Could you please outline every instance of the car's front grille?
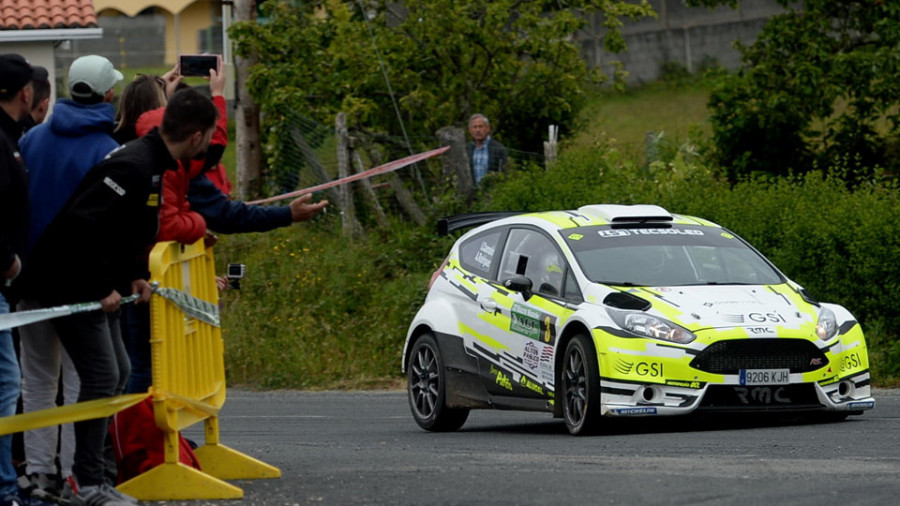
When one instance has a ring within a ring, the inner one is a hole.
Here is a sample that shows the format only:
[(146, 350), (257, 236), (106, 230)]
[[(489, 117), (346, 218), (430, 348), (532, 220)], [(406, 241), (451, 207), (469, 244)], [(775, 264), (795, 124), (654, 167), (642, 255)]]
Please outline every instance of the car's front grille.
[(809, 341), (800, 339), (783, 339), (745, 339), (720, 341), (712, 344), (693, 359), (690, 365), (695, 368), (706, 372), (718, 374), (738, 374), (743, 369), (789, 369), (791, 373), (809, 372), (820, 368), (828, 364), (828, 360), (822, 351)]
[(822, 405), (819, 401), (812, 383), (778, 386), (750, 386), (710, 385), (699, 407), (700, 410), (732, 411), (777, 411), (781, 410), (796, 411), (821, 409)]

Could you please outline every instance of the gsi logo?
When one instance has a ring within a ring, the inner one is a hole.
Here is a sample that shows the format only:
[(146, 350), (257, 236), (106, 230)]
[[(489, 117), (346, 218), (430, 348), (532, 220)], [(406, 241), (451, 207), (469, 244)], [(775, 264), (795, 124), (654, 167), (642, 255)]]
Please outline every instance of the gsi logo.
[(635, 368), (635, 373), (640, 376), (659, 377), (663, 376), (664, 372), (663, 363), (649, 363), (639, 362)]

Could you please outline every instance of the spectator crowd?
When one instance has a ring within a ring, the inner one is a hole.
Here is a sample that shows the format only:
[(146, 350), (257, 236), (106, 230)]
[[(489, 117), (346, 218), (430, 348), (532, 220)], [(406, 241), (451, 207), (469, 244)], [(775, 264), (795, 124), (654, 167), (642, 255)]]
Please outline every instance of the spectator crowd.
[[(1, 54), (0, 59), (0, 314), (99, 300), (101, 311), (78, 313), (18, 328), (18, 350), (11, 329), (0, 331), (0, 417), (15, 415), (20, 397), (24, 412), (148, 390), (151, 385), (148, 254), (157, 241), (177, 241), (188, 245), (205, 237), (207, 247), (215, 243), (217, 233), (261, 232), (307, 220), (319, 213), (329, 202), (312, 203), (308, 194), (283, 207), (257, 207), (229, 199), (231, 187), (220, 159), (228, 142), (223, 63), (209, 71), (208, 88), (185, 86), (177, 66), (162, 76), (139, 75), (122, 89), (123, 76), (108, 59), (95, 55), (80, 56), (68, 68), (65, 97), (52, 104), (47, 69), (32, 65), (19, 54)], [(77, 505), (131, 505), (138, 501), (116, 490), (116, 476), (105, 454), (115, 436), (106, 417), (24, 432), (22, 456), (14, 457), (13, 436), (0, 436), (0, 506), (56, 503)], [(497, 170), (493, 158), (479, 166), (479, 171)], [(136, 304), (120, 304), (123, 296), (139, 294)]]

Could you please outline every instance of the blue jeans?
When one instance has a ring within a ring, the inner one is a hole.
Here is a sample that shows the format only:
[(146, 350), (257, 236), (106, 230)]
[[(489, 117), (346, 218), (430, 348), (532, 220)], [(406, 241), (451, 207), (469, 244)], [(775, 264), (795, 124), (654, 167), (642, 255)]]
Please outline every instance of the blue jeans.
[[(21, 375), (17, 357), (14, 348), (11, 329), (0, 330), (0, 417), (11, 416), (15, 414), (17, 401), (20, 393), (20, 383)], [(17, 477), (15, 469), (12, 463), (12, 435), (0, 436), (0, 497), (9, 495), (18, 494)], [(10, 313), (10, 307), (4, 296), (0, 293), (0, 315)]]
[(152, 384), (151, 341), (150, 304), (130, 304), (122, 307), (122, 335), (131, 365), (131, 373), (128, 380), (125, 393), (146, 393)]

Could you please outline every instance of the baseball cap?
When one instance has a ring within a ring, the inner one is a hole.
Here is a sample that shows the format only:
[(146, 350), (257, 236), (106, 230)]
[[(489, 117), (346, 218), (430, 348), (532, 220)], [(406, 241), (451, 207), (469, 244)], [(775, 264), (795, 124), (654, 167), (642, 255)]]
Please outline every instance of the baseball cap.
[(31, 66), (23, 56), (13, 53), (0, 54), (0, 97), (8, 97), (22, 89), (27, 83), (35, 79), (35, 68)]
[[(123, 79), (123, 75), (115, 69), (109, 60), (99, 55), (90, 55), (80, 57), (73, 61), (69, 69), (68, 78), (69, 91), (72, 97), (88, 98), (94, 95), (103, 95)], [(86, 85), (87, 90), (82, 87), (75, 89), (78, 84)]]

